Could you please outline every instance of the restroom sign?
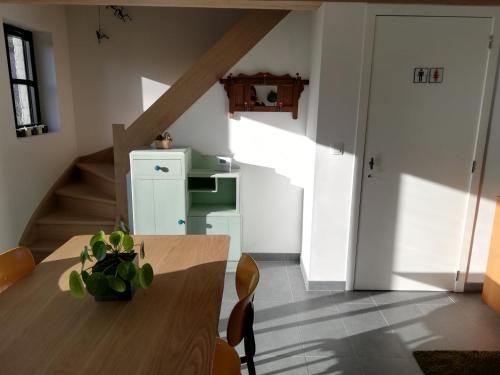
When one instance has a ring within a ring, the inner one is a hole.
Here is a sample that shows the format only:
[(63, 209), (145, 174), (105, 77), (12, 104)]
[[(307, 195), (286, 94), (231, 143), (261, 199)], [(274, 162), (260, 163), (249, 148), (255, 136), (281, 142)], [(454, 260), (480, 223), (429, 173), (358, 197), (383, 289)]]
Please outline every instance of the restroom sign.
[(427, 83), (429, 79), (429, 68), (418, 67), (414, 69), (414, 83)]
[(443, 81), (444, 72), (444, 68), (430, 68), (429, 73), (429, 83), (442, 83)]
[(417, 84), (426, 83), (442, 83), (444, 74), (444, 68), (434, 68), (418, 67), (414, 69), (414, 78), (413, 82)]

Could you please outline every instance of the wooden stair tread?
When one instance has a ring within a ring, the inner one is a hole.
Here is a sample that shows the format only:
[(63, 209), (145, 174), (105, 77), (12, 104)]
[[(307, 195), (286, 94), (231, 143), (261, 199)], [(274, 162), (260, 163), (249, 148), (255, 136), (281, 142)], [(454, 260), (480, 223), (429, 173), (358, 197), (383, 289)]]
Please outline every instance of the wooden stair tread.
[(89, 225), (93, 225), (114, 226), (114, 221), (113, 219), (98, 217), (82, 214), (64, 211), (54, 211), (43, 217), (38, 220), (38, 224), (66, 224)]
[(76, 182), (71, 184), (66, 185), (60, 188), (55, 191), (56, 195), (75, 198), (90, 200), (110, 204), (117, 204), (114, 198), (96, 189), (89, 185), (84, 183), (80, 183)]
[(79, 168), (87, 172), (91, 173), (112, 183), (114, 183), (114, 165), (109, 163), (96, 163), (84, 162), (80, 162), (75, 165)]
[(41, 239), (37, 239), (34, 243), (29, 246), (28, 246), (32, 252), (37, 253), (46, 253), (47, 255), (51, 253), (60, 247), (65, 243), (65, 241), (57, 240)]

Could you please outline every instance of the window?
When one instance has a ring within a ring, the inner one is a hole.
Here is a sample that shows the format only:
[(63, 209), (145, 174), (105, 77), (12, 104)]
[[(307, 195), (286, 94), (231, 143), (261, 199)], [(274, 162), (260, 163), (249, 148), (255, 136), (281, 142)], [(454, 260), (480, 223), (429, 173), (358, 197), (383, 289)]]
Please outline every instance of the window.
[(34, 56), (33, 37), (32, 32), (9, 25), (4, 24), (4, 30), (8, 61), (11, 90), (14, 108), (16, 129), (22, 127), (38, 125), (41, 123), (37, 81)]

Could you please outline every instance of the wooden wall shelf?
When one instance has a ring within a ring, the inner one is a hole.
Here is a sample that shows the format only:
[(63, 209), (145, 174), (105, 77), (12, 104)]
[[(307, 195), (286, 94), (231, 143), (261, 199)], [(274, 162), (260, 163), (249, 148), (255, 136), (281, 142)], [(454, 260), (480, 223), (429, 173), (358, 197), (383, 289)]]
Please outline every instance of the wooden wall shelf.
[[(231, 117), (237, 112), (246, 112), (250, 111), (257, 112), (291, 112), (294, 120), (298, 118), (298, 102), (305, 85), (309, 84), (309, 80), (302, 80), (298, 73), (293, 77), (288, 74), (280, 76), (273, 75), (269, 73), (260, 73), (253, 75), (240, 74), (236, 77), (231, 74), (226, 78), (218, 81), (223, 84), (229, 99), (229, 113)], [(275, 105), (264, 105), (260, 104), (254, 91), (256, 86), (276, 86), (276, 92), (277, 96)]]

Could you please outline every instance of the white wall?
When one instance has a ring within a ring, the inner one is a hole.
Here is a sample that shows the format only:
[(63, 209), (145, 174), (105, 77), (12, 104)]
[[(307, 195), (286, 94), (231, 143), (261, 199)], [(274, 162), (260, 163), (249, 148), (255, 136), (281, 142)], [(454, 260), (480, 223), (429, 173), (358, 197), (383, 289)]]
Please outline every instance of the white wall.
[[(349, 251), (350, 239), (352, 235), (350, 225), (352, 219), (351, 208), (360, 197), (354, 192), (353, 177), (355, 165), (354, 150), (358, 112), (363, 54), (364, 32), (366, 4), (356, 4), (337, 3), (324, 5), (317, 11), (313, 28), (322, 28), (321, 40), (314, 40), (318, 44), (322, 44), (319, 67), (317, 54), (312, 55), (312, 72), (320, 71), (320, 79), (317, 121), (309, 120), (311, 129), (317, 126), (314, 194), (312, 199), (312, 222), (304, 210), (304, 239), (308, 234), (306, 223), (311, 223), (310, 244), (304, 242), (301, 261), (306, 275), (309, 281), (323, 281), (334, 282), (337, 287), (350, 278)], [(482, 282), (487, 260), (495, 207), (495, 197), (500, 194), (500, 146), (500, 93), (497, 92), (490, 132), (487, 157), (477, 223), (471, 258), (468, 282)], [(333, 156), (329, 154), (329, 146), (336, 143), (344, 143), (346, 153), (342, 156)], [(316, 102), (311, 100), (309, 112), (313, 120)]]
[(112, 11), (101, 8), (101, 27), (111, 38), (98, 44), (96, 38), (97, 6), (67, 6), (71, 62), (79, 154), (86, 154), (101, 150), (112, 145), (112, 123), (122, 123), (128, 126), (152, 103), (155, 97), (173, 84), (192, 63), (215, 43), (234, 22), (241, 16), (242, 12), (233, 10), (136, 7), (126, 7), (133, 19), (132, 22), (123, 22), (112, 15)]
[[(320, 59), (315, 58), (314, 69), (319, 69), (320, 73), (319, 95), (317, 100), (315, 172), (313, 191), (311, 240), (308, 259), (301, 259), (309, 281), (335, 281), (335, 287), (342, 288), (346, 278), (347, 258), (351, 212), (351, 196), (353, 187), (354, 153), (361, 72), (364, 31), (364, 16), (366, 4), (346, 4), (336, 3), (322, 5), (315, 20), (323, 25), (323, 31), (317, 35), (321, 38), (322, 50)], [(330, 155), (330, 147), (341, 142), (345, 150), (343, 155)]]
[(306, 134), (308, 145), (307, 156), (309, 159), (308, 164), (311, 166), (307, 169), (308, 173), (305, 177), (304, 182), (303, 205), (302, 236), (301, 261), (305, 279), (310, 279), (310, 270), (314, 202), (314, 179), (315, 173), (316, 143), (317, 124), (319, 100), (321, 80), (322, 54), (324, 22), (324, 10), (321, 9), (312, 13), (310, 43), (311, 46), (309, 99), (308, 106), (308, 113), (306, 127)]
[[(0, 251), (16, 245), (28, 221), (39, 202), (57, 178), (77, 155), (73, 111), (72, 93), (65, 12), (64, 8), (56, 6), (26, 6), (0, 5), (0, 21), (5, 22), (34, 31), (47, 32), (52, 33), (53, 47), (57, 87), (56, 92), (59, 98), (60, 132), (25, 138), (16, 138), (13, 109), (11, 97), (5, 48), (0, 48), (0, 128), (1, 132), (0, 143)], [(0, 36), (2, 46), (4, 41), (3, 27)]]
[[(230, 121), (227, 114), (228, 100), (222, 85), (216, 84), (189, 109), (170, 129), (175, 144), (188, 145), (205, 154), (221, 154), (232, 155), (241, 167), (242, 178), (241, 187), (241, 197), (243, 228), (243, 251), (254, 252), (299, 253), (301, 246), (302, 194), (308, 167), (306, 127), (308, 95), (309, 87), (304, 90), (299, 103), (299, 119), (293, 120), (290, 113), (242, 113)], [(299, 73), (305, 78), (309, 78), (310, 32), (309, 34), (311, 12), (292, 12), (262, 40), (230, 71), (234, 74), (243, 73), (251, 74), (261, 71), (268, 71), (275, 74)]]

